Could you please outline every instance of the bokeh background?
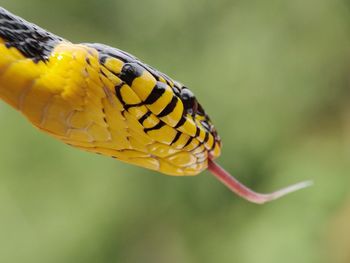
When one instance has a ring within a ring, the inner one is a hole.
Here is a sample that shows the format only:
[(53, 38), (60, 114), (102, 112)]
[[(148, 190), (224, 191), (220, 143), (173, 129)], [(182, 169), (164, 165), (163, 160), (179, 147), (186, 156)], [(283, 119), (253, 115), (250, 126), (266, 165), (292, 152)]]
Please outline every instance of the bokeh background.
[(270, 1), (218, 0), (214, 1), (186, 0), (130, 0), (126, 1), (108, 0), (66, 0), (54, 1), (32, 0), (1, 0), (1, 6), (49, 30), (74, 42), (102, 42), (125, 50), (187, 85), (193, 90), (219, 130), (224, 146), (220, 163), (246, 184), (260, 191), (270, 191), (308, 178), (315, 181), (315, 186), (263, 206), (250, 204), (236, 197), (206, 171), (198, 177), (177, 178), (165, 176), (103, 157), (73, 149), (38, 132), (17, 112), (0, 101), (0, 262), (101, 263), (121, 262), (164, 263), (210, 263), (214, 262), (265, 263), (346, 263), (350, 262), (350, 80), (350, 3), (344, 0), (316, 0)]

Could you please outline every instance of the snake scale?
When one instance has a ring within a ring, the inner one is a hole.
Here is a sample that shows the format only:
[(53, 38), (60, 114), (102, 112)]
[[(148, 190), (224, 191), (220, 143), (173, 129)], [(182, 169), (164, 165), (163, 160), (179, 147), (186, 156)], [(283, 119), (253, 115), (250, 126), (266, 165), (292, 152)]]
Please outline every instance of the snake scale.
[(290, 192), (307, 186), (309, 182), (303, 182), (280, 190), (270, 194), (259, 194), (244, 186), (224, 170), (214, 161), (220, 154), (222, 144), (219, 136), (211, 120), (190, 89), (124, 51), (101, 44), (91, 43), (74, 44), (16, 16), (0, 7), (0, 98), (23, 114), (34, 126), (69, 145), (91, 152), (102, 154), (129, 163), (170, 175), (196, 175), (207, 169), (233, 191), (247, 200), (257, 203), (263, 203), (277, 198)]

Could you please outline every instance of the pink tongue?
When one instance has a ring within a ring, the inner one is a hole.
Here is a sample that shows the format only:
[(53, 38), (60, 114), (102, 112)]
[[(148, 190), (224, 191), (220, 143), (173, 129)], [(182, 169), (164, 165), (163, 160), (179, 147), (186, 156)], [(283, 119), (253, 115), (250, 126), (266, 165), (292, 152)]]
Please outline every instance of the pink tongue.
[(219, 180), (228, 187), (231, 191), (235, 193), (244, 199), (253, 203), (262, 204), (277, 199), (290, 193), (310, 186), (314, 183), (311, 181), (306, 181), (298, 183), (276, 191), (271, 193), (265, 194), (255, 192), (244, 185), (237, 180), (233, 177), (219, 165), (212, 160), (210, 158), (208, 161), (208, 170)]

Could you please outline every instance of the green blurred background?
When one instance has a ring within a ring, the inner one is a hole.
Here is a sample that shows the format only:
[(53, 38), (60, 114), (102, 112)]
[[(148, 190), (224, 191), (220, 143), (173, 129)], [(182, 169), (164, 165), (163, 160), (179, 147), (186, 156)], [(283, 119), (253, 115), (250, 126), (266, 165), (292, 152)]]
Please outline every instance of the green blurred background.
[(167, 1), (161, 0), (129, 1), (65, 0), (55, 1), (33, 0), (1, 0), (1, 5), (16, 14), (74, 42), (100, 42), (123, 49), (187, 85), (193, 90), (219, 130), (224, 146), (220, 163), (245, 183), (258, 191), (270, 191), (304, 179), (313, 179), (316, 186), (263, 206), (250, 204), (235, 196), (206, 172), (196, 177), (179, 178), (165, 176), (103, 157), (73, 149), (38, 132), (20, 114), (1, 102), (0, 107), (1, 132), (0, 149), (0, 262), (91, 263), (131, 262), (154, 263), (210, 263), (215, 262), (268, 263), (346, 263), (350, 262), (350, 115), (349, 73), (350, 69), (350, 3), (344, 0), (245, 1), (241, 0), (199, 1), (179, 0)]

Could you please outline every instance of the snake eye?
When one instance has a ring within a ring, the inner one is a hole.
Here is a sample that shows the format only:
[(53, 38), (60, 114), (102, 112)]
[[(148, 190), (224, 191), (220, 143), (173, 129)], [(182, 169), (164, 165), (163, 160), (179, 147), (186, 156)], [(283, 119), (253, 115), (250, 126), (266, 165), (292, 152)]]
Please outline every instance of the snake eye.
[(183, 88), (181, 91), (181, 99), (183, 103), (185, 111), (190, 114), (192, 115), (196, 113), (197, 112), (198, 104), (198, 103), (194, 95), (188, 88), (184, 87)]

